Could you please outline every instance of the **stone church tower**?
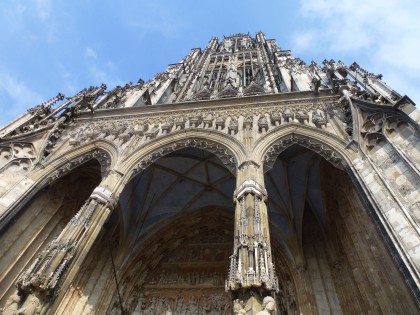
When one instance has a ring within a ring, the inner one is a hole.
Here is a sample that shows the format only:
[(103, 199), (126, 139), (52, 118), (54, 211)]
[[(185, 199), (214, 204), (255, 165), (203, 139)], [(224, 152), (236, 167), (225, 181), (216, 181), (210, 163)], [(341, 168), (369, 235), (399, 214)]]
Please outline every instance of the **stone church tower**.
[(172, 64), (148, 82), (140, 81), (110, 90), (105, 86), (86, 88), (70, 98), (60, 94), (26, 113), (0, 130), (0, 306), (5, 314), (135, 314), (172, 315), (289, 314), (418, 314), (420, 298), (420, 195), (419, 114), (410, 98), (401, 95), (387, 85), (380, 75), (372, 74), (355, 63), (349, 66), (333, 60), (307, 65), (260, 32), (254, 37), (239, 33), (219, 40), (213, 37), (204, 50), (196, 48), (177, 64)]

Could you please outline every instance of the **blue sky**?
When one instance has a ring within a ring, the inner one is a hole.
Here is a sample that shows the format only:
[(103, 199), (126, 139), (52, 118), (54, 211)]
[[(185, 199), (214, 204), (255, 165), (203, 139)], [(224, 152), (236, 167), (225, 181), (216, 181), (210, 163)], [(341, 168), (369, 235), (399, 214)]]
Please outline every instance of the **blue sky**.
[(0, 7), (0, 126), (21, 115), (29, 108), (37, 105), (61, 92), (70, 97), (85, 87), (105, 83), (109, 88), (142, 78), (147, 81), (155, 74), (164, 70), (168, 64), (179, 62), (194, 47), (204, 48), (212, 36), (221, 37), (237, 33), (250, 33), (253, 37), (257, 31), (263, 31), (268, 38), (275, 38), (282, 49), (290, 49), (294, 55), (309, 63), (313, 60), (320, 64), (325, 59), (341, 60), (349, 66), (354, 60), (370, 72), (384, 74), (383, 80), (401, 94), (407, 94), (415, 103), (420, 103), (420, 7), (417, 0), (361, 0), (237, 1), (158, 0), (154, 1), (132, 0), (116, 1), (12, 0), (2, 0)]

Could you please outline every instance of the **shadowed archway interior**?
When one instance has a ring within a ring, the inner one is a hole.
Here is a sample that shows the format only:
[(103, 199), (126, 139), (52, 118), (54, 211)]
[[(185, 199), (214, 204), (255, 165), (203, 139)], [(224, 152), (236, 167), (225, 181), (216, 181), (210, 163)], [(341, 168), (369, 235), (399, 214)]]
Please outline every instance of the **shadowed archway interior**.
[[(204, 150), (195, 148), (184, 148), (161, 158), (131, 180), (125, 188), (120, 197), (117, 215), (107, 224), (116, 226), (113, 239), (115, 260), (125, 310), (131, 312), (160, 314), (170, 310), (174, 314), (197, 311), (207, 307), (207, 314), (222, 314), (230, 308), (230, 300), (224, 288), (229, 259), (233, 244), (234, 216), (233, 193), (235, 186), (235, 179), (232, 174), (215, 155)], [(114, 295), (107, 312), (120, 308), (116, 293)], [(114, 284), (110, 282), (111, 287), (115, 288)]]
[(235, 178), (216, 156), (202, 149), (185, 148), (161, 158), (131, 180), (125, 188), (120, 197), (120, 243), (121, 249), (119, 257), (125, 260), (129, 259), (130, 253), (135, 251), (148, 238), (175, 219), (181, 217), (201, 208), (209, 206), (234, 210), (232, 203), (232, 198), (235, 185)]
[[(278, 302), (279, 314), (297, 314), (296, 304), (302, 309), (302, 305), (314, 305), (304, 310), (309, 313), (329, 314), (350, 314), (363, 313), (363, 309), (370, 309), (376, 314), (386, 313), (391, 309), (395, 314), (409, 313), (413, 306), (408, 298), (409, 292), (368, 210), (355, 188), (348, 174), (332, 165), (315, 152), (297, 145), (293, 145), (281, 153), (274, 164), (273, 168), (265, 174), (265, 182), (269, 197), (268, 206), (270, 218), (271, 233), (275, 259), (281, 286)], [(396, 303), (371, 303), (379, 293), (383, 297), (391, 295)], [(280, 262), (280, 257), (290, 268), (286, 270)]]
[[(98, 160), (92, 159), (75, 168), (67, 174), (48, 185), (39, 191), (26, 203), (18, 214), (14, 218), (10, 225), (1, 231), (1, 237), (0, 246), (1, 250), (0, 265), (0, 281), (2, 284), (0, 287), (0, 297), (11, 293), (16, 289), (12, 281), (9, 287), (5, 285), (7, 279), (17, 279), (19, 270), (23, 270), (30, 267), (29, 261), (33, 257), (38, 257), (44, 248), (53, 241), (85, 202), (94, 189), (99, 183), (101, 179), (101, 168)], [(14, 226), (19, 226), (19, 230), (11, 228)]]

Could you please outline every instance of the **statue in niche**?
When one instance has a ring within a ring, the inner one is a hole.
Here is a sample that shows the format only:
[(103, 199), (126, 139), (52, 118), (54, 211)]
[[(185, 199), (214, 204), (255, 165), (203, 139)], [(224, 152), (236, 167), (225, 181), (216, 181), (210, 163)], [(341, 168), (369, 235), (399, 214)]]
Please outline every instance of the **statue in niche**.
[(7, 315), (13, 315), (18, 314), (18, 308), (20, 301), (20, 297), (17, 291), (15, 291), (7, 300), (3, 309), (0, 309), (0, 314)]
[(271, 315), (275, 308), (275, 303), (274, 299), (270, 296), (268, 296), (263, 299), (263, 305), (262, 303), (263, 310), (257, 313), (256, 315)]
[(243, 307), (243, 301), (235, 300), (234, 303), (233, 308), (233, 312), (235, 315), (240, 314), (238, 315), (242, 314), (246, 315), (246, 312)]
[(158, 301), (156, 296), (155, 296), (153, 297), (152, 297), (149, 307), (146, 309), (145, 314), (155, 314), (156, 309)]
[(229, 40), (225, 40), (224, 43), (224, 50), (226, 51), (230, 51), (232, 46), (232, 42)]
[(136, 310), (144, 310), (146, 307), (146, 298), (145, 298), (143, 293), (141, 293), (138, 299), (137, 306), (136, 305)]
[(159, 302), (158, 304), (157, 311), (156, 313), (160, 315), (172, 315), (172, 309), (171, 305), (173, 305), (173, 302), (171, 298), (166, 297), (162, 297)]
[(212, 304), (210, 303), (206, 303), (201, 306), (201, 310), (199, 314), (202, 315), (208, 315), (214, 313), (210, 311), (213, 309), (212, 308)]
[(233, 87), (236, 87), (236, 67), (235, 62), (233, 58), (230, 58), (228, 66), (226, 80), (228, 86), (229, 84)]
[(10, 314), (29, 315), (35, 315), (40, 314), (42, 305), (39, 299), (35, 294), (31, 293), (27, 297), (23, 305), (20, 309), (18, 309), (16, 313), (12, 313)]
[(184, 315), (186, 312), (187, 305), (184, 302), (184, 297), (182, 296), (180, 296), (178, 300), (176, 308), (176, 312), (174, 312), (178, 315)]
[(198, 302), (196, 297), (194, 296), (193, 295), (190, 299), (189, 303), (187, 307), (187, 313), (185, 314), (190, 315), (197, 314), (198, 312)]
[(246, 49), (248, 49), (250, 46), (250, 42), (246, 39), (242, 39), (241, 42), (242, 46)]

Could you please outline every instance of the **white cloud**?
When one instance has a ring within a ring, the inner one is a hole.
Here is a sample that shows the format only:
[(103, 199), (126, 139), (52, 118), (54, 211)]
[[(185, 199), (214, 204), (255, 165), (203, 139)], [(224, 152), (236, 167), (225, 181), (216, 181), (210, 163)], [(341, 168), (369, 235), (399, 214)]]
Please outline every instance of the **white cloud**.
[[(381, 0), (365, 0), (359, 3), (351, 0), (336, 1), (332, 0), (301, 0), (301, 15), (310, 23), (296, 34), (295, 46), (297, 50), (303, 52), (315, 49), (329, 51), (329, 53), (350, 56), (362, 66), (371, 72), (384, 74), (384, 81), (402, 94), (412, 93), (410, 97), (416, 102), (420, 103), (420, 91), (417, 87), (420, 80), (420, 59), (418, 55), (420, 48), (420, 24), (418, 20), (420, 13), (420, 7), (416, 0), (389, 0), (385, 2)], [(301, 33), (310, 34), (299, 38)]]
[(50, 0), (35, 0), (34, 5), (35, 3), (35, 11), (38, 17), (44, 22), (48, 20), (51, 16), (52, 8), (52, 4)]
[(31, 90), (24, 82), (17, 79), (9, 74), (4, 74), (4, 73), (0, 75), (0, 89), (7, 93), (14, 101), (17, 106), (24, 106), (23, 108), (31, 107), (42, 101), (42, 97), (37, 93)]
[(97, 54), (94, 49), (90, 47), (86, 47), (85, 50), (85, 56), (89, 58), (96, 59), (98, 58)]
[[(44, 38), (47, 43), (54, 42), (58, 37), (59, 29), (56, 16), (58, 8), (53, 6), (52, 0), (35, 0), (33, 1), (16, 1), (0, 7), (0, 25), (7, 30), (7, 36), (20, 38), (24, 41), (32, 43)], [(53, 3), (56, 7), (57, 3)]]
[[(27, 109), (33, 107), (42, 103), (45, 99), (40, 95), (29, 88), (23, 81), (19, 80), (11, 75), (7, 73), (0, 73), (0, 96), (5, 95), (2, 97), (2, 109), (4, 110), (4, 114), (1, 115), (1, 120), (3, 120), (3, 123), (14, 119), (25, 113)], [(0, 126), (2, 125), (0, 122)]]

